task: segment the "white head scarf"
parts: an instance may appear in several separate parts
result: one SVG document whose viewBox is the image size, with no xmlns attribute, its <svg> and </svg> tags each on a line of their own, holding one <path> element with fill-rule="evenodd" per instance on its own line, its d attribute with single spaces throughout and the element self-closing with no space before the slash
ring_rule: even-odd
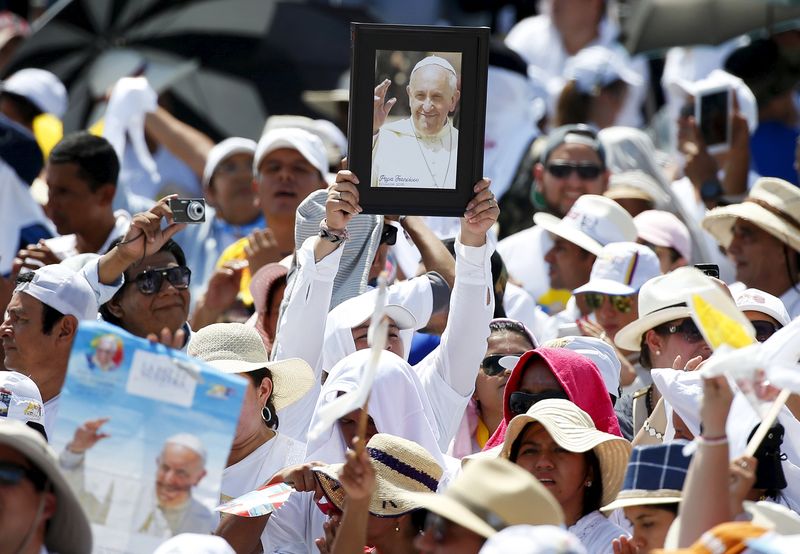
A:
<svg viewBox="0 0 800 554">
<path fill-rule="evenodd" d="M 390 434 L 413 441 L 426 449 L 444 469 L 446 463 L 438 445 L 438 434 L 435 427 L 433 411 L 417 375 L 405 360 L 390 352 L 382 351 L 369 400 L 368 410 L 379 432 Z M 315 427 L 319 409 L 333 400 L 341 393 L 347 393 L 357 388 L 371 354 L 370 350 L 361 350 L 346 357 L 333 367 L 321 391 L 310 426 Z M 305 461 L 321 461 L 328 464 L 343 462 L 347 447 L 337 424 L 306 445 Z"/>
</svg>

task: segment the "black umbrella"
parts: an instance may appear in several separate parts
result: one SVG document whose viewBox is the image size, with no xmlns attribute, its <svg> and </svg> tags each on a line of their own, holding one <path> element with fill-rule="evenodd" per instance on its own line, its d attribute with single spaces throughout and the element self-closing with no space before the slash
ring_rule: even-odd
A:
<svg viewBox="0 0 800 554">
<path fill-rule="evenodd" d="M 176 115 L 218 137 L 234 135 L 257 137 L 268 113 L 307 113 L 300 97 L 303 89 L 331 87 L 349 64 L 350 20 L 371 21 L 363 12 L 320 5 L 274 0 L 62 0 L 52 7 L 35 26 L 33 35 L 19 48 L 7 73 L 26 67 L 40 67 L 54 72 L 68 88 L 71 103 L 64 120 L 66 130 L 86 127 L 96 112 L 93 107 L 113 81 L 124 74 L 145 73 L 158 91 L 170 90 Z"/>
</svg>

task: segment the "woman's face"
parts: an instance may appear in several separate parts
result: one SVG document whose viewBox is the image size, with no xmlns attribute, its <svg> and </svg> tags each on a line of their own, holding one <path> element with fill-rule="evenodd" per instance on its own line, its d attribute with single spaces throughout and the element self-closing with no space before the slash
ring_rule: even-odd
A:
<svg viewBox="0 0 800 554">
<path fill-rule="evenodd" d="M 357 409 L 339 418 L 338 423 L 341 433 L 346 445 L 351 448 L 353 441 L 358 434 L 358 429 L 359 423 L 363 409 Z M 378 433 L 375 423 L 371 416 L 368 416 L 368 421 L 366 429 L 365 442 L 369 442 L 372 436 Z"/>
<path fill-rule="evenodd" d="M 671 368 L 676 357 L 681 355 L 682 365 L 692 358 L 699 356 L 706 360 L 711 354 L 711 350 L 690 318 L 672 320 L 660 328 L 665 329 L 668 325 L 677 331 L 673 333 L 664 332 L 658 333 L 654 330 L 648 331 L 648 342 L 652 367 L 664 367 Z"/>
<path fill-rule="evenodd" d="M 527 426 L 518 439 L 520 445 L 515 463 L 538 479 L 558 501 L 568 519 L 582 516 L 584 492 L 587 482 L 592 480 L 591 470 L 584 453 L 569 452 L 558 445 L 540 423 L 536 422 Z"/>
<path fill-rule="evenodd" d="M 638 554 L 647 554 L 653 550 L 663 548 L 667 533 L 676 516 L 670 511 L 650 506 L 649 505 L 625 507 L 624 512 L 626 517 L 630 522 L 633 528 L 632 542 L 638 549 Z"/>
<path fill-rule="evenodd" d="M 267 427 L 261 417 L 261 412 L 272 392 L 272 381 L 268 378 L 264 378 L 261 384 L 258 388 L 254 386 L 252 379 L 245 374 L 239 374 L 238 376 L 246 380 L 247 385 L 234 438 L 234 443 L 246 441 L 250 439 Z"/>
<path fill-rule="evenodd" d="M 482 363 L 481 371 L 477 374 L 475 392 L 473 397 L 479 404 L 482 410 L 495 410 L 502 413 L 502 402 L 505 385 L 512 369 L 505 369 L 491 376 L 487 373 L 499 368 L 496 364 L 492 365 Z M 485 361 L 497 362 L 491 356 L 505 356 L 509 355 L 520 356 L 533 347 L 528 340 L 517 333 L 504 331 L 492 332 L 487 341 L 487 349 L 485 357 Z"/>
</svg>

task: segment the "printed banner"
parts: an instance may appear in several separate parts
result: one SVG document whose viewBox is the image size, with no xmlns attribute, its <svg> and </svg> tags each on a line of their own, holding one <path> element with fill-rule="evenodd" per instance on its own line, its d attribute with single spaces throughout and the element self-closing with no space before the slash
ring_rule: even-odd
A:
<svg viewBox="0 0 800 554">
<path fill-rule="evenodd" d="M 217 511 L 244 517 L 256 517 L 268 514 L 279 508 L 287 499 L 294 489 L 286 483 L 280 483 L 274 485 L 264 486 L 241 496 L 228 502 L 222 504 L 215 509 Z"/>
</svg>

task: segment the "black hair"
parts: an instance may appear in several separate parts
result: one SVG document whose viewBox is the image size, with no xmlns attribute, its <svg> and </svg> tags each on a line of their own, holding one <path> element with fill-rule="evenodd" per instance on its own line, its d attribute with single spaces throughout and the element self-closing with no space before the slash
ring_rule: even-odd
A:
<svg viewBox="0 0 800 554">
<path fill-rule="evenodd" d="M 264 378 L 268 378 L 273 381 L 273 391 L 268 399 L 265 407 L 269 410 L 271 417 L 267 420 L 263 420 L 266 426 L 271 429 L 277 429 L 279 424 L 279 419 L 272 398 L 274 394 L 274 381 L 272 373 L 267 367 L 262 368 L 247 372 L 245 375 L 251 379 L 253 386 L 257 389 L 261 384 Z"/>
<path fill-rule="evenodd" d="M 96 192 L 101 186 L 108 185 L 116 186 L 120 168 L 120 162 L 111 144 L 104 138 L 93 135 L 87 132 L 82 131 L 66 135 L 52 150 L 48 159 L 49 164 L 58 164 L 73 163 L 78 166 L 78 176 L 87 183 L 91 191 Z"/>
<path fill-rule="evenodd" d="M 119 300 L 127 287 L 132 284 L 132 281 L 127 273 L 134 264 L 125 269 L 126 279 L 122 287 L 117 291 L 109 301 L 100 306 L 99 312 L 103 320 L 109 323 L 125 328 L 123 322 L 110 311 L 109 304 Z M 168 239 L 164 244 L 157 252 L 168 252 L 172 254 L 179 266 L 186 266 L 186 257 L 180 245 L 172 239 Z M 118 237 L 111 242 L 108 250 L 110 251 L 122 241 L 123 237 Z"/>
<path fill-rule="evenodd" d="M 56 324 L 66 315 L 54 308 L 42 302 L 43 311 L 42 312 L 42 321 L 41 332 L 46 335 L 50 335 Z M 31 282 L 35 274 L 34 272 L 27 272 L 17 276 L 16 281 L 17 285 Z"/>
<path fill-rule="evenodd" d="M 500 320 L 494 320 L 489 323 L 490 334 L 497 332 L 505 332 L 517 334 L 531 344 L 534 349 L 537 347 L 537 343 L 531 339 L 535 338 L 528 333 L 530 332 L 525 328 L 524 324 L 518 321 L 507 319 L 502 319 Z"/>
<path fill-rule="evenodd" d="M 647 331 L 642 336 L 640 344 L 639 361 L 640 365 L 645 369 L 652 369 L 652 363 L 650 355 L 649 348 L 646 341 L 646 337 Z"/>
<path fill-rule="evenodd" d="M 263 309 L 265 313 L 268 313 L 270 308 L 279 288 L 283 285 L 287 285 L 287 275 L 284 274 L 276 278 L 272 283 L 268 290 L 267 295 Z"/>
<path fill-rule="evenodd" d="M 557 101 L 555 126 L 574 125 L 589 122 L 591 103 L 597 94 L 593 93 L 586 93 L 579 91 L 576 81 L 569 81 L 565 85 Z M 598 88 L 598 93 L 601 90 L 607 90 L 613 94 L 619 94 L 627 88 L 626 84 L 622 79 L 618 79 L 607 85 Z"/>
<path fill-rule="evenodd" d="M 654 509 L 658 509 L 663 510 L 669 512 L 674 515 L 677 516 L 680 504 L 677 502 L 673 503 L 661 504 L 644 504 L 643 506 Z"/>
<path fill-rule="evenodd" d="M 594 511 L 599 510 L 602 505 L 602 501 L 603 487 L 601 469 L 599 459 L 592 449 L 583 453 L 585 457 L 586 463 L 592 474 L 591 486 L 584 486 L 583 508 L 580 516 L 584 516 Z M 513 443 L 510 451 L 509 460 L 516 464 L 524 435 L 535 422 L 532 422 L 525 425 Z"/>
<path fill-rule="evenodd" d="M 0 93 L 4 99 L 9 100 L 14 104 L 14 107 L 18 113 L 24 125 L 31 127 L 35 118 L 39 115 L 43 113 L 42 110 L 26 97 L 18 94 L 4 91 L 5 92 Z"/>
</svg>

